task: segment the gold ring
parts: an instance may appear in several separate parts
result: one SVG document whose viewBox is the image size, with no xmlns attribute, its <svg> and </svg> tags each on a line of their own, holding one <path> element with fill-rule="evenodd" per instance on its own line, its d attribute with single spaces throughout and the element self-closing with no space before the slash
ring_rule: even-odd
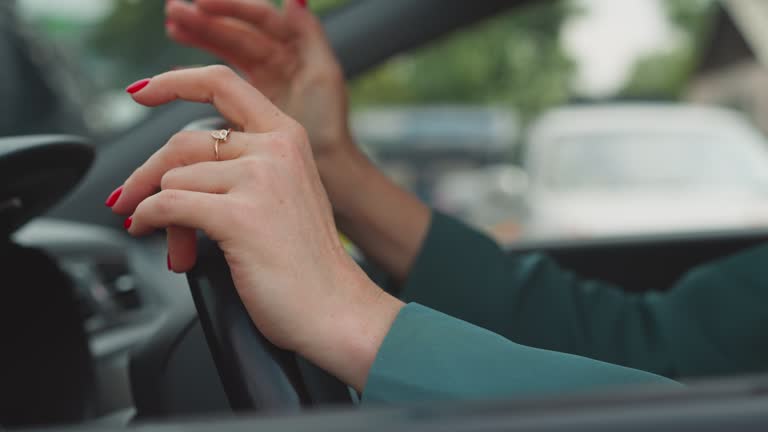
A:
<svg viewBox="0 0 768 432">
<path fill-rule="evenodd" d="M 219 145 L 227 142 L 229 135 L 232 131 L 231 127 L 230 129 L 225 129 L 213 131 L 211 134 L 215 141 L 214 144 L 214 148 L 215 160 L 218 161 L 220 160 L 219 153 Z"/>
</svg>

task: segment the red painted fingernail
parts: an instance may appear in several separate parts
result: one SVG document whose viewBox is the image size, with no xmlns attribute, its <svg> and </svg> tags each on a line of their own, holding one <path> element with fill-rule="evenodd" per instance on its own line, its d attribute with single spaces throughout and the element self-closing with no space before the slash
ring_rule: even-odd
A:
<svg viewBox="0 0 768 432">
<path fill-rule="evenodd" d="M 124 228 L 127 230 L 131 227 L 132 223 L 132 217 L 128 217 L 124 222 Z"/>
<path fill-rule="evenodd" d="M 171 259 L 169 254 L 167 254 L 167 267 L 169 271 L 170 271 L 174 270 L 172 268 Z"/>
<path fill-rule="evenodd" d="M 308 7 L 307 6 L 308 1 L 306 0 L 298 0 L 299 5 L 303 7 L 304 8 Z"/>
<path fill-rule="evenodd" d="M 150 79 L 146 78 L 148 79 L 143 79 L 135 82 L 127 87 L 126 90 L 127 93 L 134 94 L 141 90 L 149 84 L 150 80 Z"/>
<path fill-rule="evenodd" d="M 123 186 L 120 186 L 111 193 L 107 199 L 106 198 L 105 205 L 108 207 L 113 207 L 119 198 L 123 190 Z"/>
</svg>

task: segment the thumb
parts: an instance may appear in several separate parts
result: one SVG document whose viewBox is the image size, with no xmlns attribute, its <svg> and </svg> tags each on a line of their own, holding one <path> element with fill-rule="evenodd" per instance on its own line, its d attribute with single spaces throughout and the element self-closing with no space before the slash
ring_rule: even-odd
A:
<svg viewBox="0 0 768 432">
<path fill-rule="evenodd" d="M 332 52 L 325 30 L 321 22 L 313 12 L 309 9 L 308 0 L 284 0 L 284 15 L 286 20 L 290 25 L 295 35 L 297 35 L 301 47 L 306 50 L 310 50 L 314 55 L 325 55 Z"/>
<path fill-rule="evenodd" d="M 284 8 L 286 15 L 291 13 L 302 12 L 306 12 L 309 6 L 308 4 L 308 0 L 284 0 Z"/>
<path fill-rule="evenodd" d="M 290 23 L 296 32 L 301 35 L 306 35 L 313 32 L 309 31 L 309 30 L 319 25 L 319 22 L 309 8 L 308 0 L 284 0 L 284 14 L 287 22 Z"/>
</svg>

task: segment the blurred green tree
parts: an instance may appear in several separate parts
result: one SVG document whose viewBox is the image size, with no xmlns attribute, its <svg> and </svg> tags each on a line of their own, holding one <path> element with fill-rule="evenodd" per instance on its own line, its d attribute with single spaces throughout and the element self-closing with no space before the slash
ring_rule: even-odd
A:
<svg viewBox="0 0 768 432">
<path fill-rule="evenodd" d="M 578 11 L 571 0 L 536 2 L 524 10 L 502 15 L 398 57 L 362 77 L 351 85 L 351 94 L 354 105 L 462 103 L 500 104 L 516 108 L 524 120 L 529 119 L 548 107 L 566 102 L 570 95 L 570 80 L 575 67 L 560 45 L 560 34 L 563 23 Z M 109 58 L 107 75 L 110 86 L 121 86 L 137 77 L 156 73 L 174 66 L 213 63 L 215 59 L 197 50 L 181 47 L 168 40 L 164 33 L 164 2 L 157 0 L 118 0 L 113 13 L 95 29 L 87 44 L 95 55 Z M 653 53 L 638 60 L 621 96 L 636 98 L 658 97 L 675 98 L 680 96 L 694 67 L 713 6 L 713 0 L 663 0 L 671 22 L 680 30 L 679 42 L 673 50 Z M 320 14 L 341 6 L 351 0 L 310 0 L 311 7 Z"/>
<path fill-rule="evenodd" d="M 353 103 L 357 105 L 384 104 L 480 103 L 504 104 L 518 109 L 524 118 L 528 118 L 546 108 L 566 101 L 569 94 L 569 79 L 574 66 L 559 45 L 561 24 L 576 11 L 568 0 L 538 2 L 527 9 L 497 17 L 393 60 L 354 83 L 351 92 Z M 216 60 L 197 50 L 180 47 L 165 38 L 163 1 L 118 0 L 114 12 L 97 27 L 88 41 L 88 46 L 97 55 L 110 58 L 109 85 L 121 86 L 139 76 L 150 75 L 177 65 L 206 64 Z M 322 14 L 351 0 L 310 0 L 314 12 Z"/>
<path fill-rule="evenodd" d="M 678 42 L 671 50 L 653 53 L 639 59 L 636 63 L 632 74 L 621 93 L 622 97 L 637 99 L 678 99 L 682 96 L 695 69 L 706 40 L 705 36 L 717 7 L 715 2 L 711 0 L 665 0 L 663 4 L 670 21 L 680 33 Z"/>
<path fill-rule="evenodd" d="M 565 102 L 569 95 L 569 82 L 574 66 L 559 44 L 562 23 L 577 11 L 571 2 L 563 1 L 538 2 L 524 10 L 496 17 L 392 60 L 353 83 L 351 92 L 353 105 L 458 103 L 499 104 L 514 107 L 525 121 L 550 106 Z"/>
<path fill-rule="evenodd" d="M 120 86 L 138 77 L 154 74 L 181 65 L 211 64 L 217 60 L 198 50 L 179 46 L 166 37 L 164 26 L 164 0 L 118 0 L 112 13 L 97 26 L 88 39 L 86 45 L 95 55 L 108 58 L 112 68 L 107 85 Z M 322 14 L 351 0 L 311 0 L 310 5 L 315 13 Z"/>
<path fill-rule="evenodd" d="M 125 0 L 118 0 L 112 13 L 96 27 L 87 41 L 87 48 L 96 56 L 106 58 L 111 69 L 107 86 L 122 86 L 140 77 L 152 75 L 179 65 L 187 65 L 211 63 L 214 59 L 198 50 L 182 47 L 169 40 L 165 35 L 164 22 L 164 1 L 156 0 L 147 1 Z"/>
</svg>

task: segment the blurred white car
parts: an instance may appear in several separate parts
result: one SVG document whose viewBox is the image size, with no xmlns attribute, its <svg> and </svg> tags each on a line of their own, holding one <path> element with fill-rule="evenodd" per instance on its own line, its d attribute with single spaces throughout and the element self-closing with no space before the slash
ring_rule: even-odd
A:
<svg viewBox="0 0 768 432">
<path fill-rule="evenodd" d="M 524 164 L 529 175 L 527 198 L 528 216 L 524 236 L 535 238 L 570 238 L 731 229 L 768 225 L 768 150 L 765 139 L 741 114 L 720 108 L 675 104 L 613 104 L 607 105 L 560 108 L 544 115 L 531 128 L 526 145 Z"/>
</svg>

